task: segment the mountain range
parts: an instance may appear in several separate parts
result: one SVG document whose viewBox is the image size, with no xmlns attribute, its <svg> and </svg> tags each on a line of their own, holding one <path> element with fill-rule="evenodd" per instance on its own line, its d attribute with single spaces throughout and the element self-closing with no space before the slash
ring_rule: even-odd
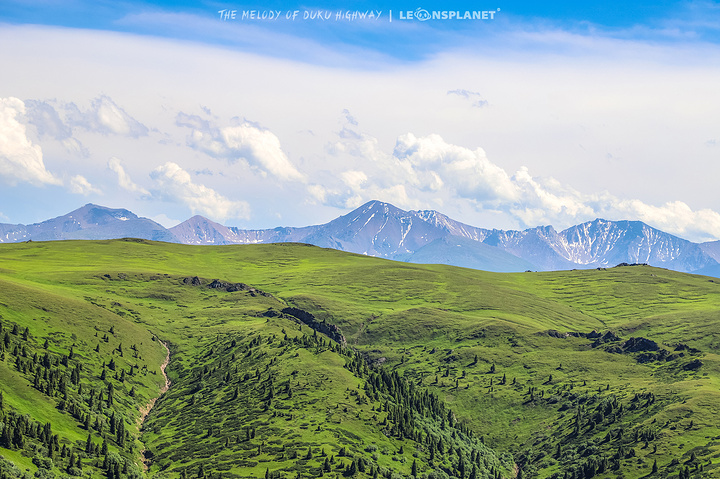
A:
<svg viewBox="0 0 720 479">
<path fill-rule="evenodd" d="M 641 221 L 612 221 L 597 219 L 559 231 L 550 226 L 540 226 L 520 231 L 479 228 L 461 223 L 433 210 L 405 211 L 385 202 L 371 201 L 351 212 L 324 224 L 301 227 L 282 227 L 258 230 L 246 230 L 222 225 L 201 216 L 195 216 L 169 229 L 147 218 L 140 217 L 125 209 L 116 209 L 90 204 L 62 216 L 31 225 L 0 224 L 0 242 L 76 239 L 110 239 L 128 237 L 197 245 L 215 245 L 296 242 L 412 263 L 445 264 L 499 272 L 541 271 L 607 267 L 623 263 L 644 263 L 677 271 L 720 277 L 720 241 L 694 243 L 651 227 Z"/>
</svg>

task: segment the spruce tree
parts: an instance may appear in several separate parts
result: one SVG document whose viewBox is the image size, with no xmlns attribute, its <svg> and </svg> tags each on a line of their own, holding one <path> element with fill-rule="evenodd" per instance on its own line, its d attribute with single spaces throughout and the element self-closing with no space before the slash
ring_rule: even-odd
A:
<svg viewBox="0 0 720 479">
<path fill-rule="evenodd" d="M 357 464 L 356 460 L 353 460 L 349 465 L 347 471 L 347 475 L 352 476 L 354 476 L 357 472 Z"/>
<path fill-rule="evenodd" d="M 93 454 L 93 449 L 92 434 L 90 433 L 89 432 L 86 443 L 85 452 L 89 455 Z"/>
</svg>

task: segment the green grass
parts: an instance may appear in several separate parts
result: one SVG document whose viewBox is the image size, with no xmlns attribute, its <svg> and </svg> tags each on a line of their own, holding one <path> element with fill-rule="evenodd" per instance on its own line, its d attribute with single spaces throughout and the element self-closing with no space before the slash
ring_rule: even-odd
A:
<svg viewBox="0 0 720 479">
<path fill-rule="evenodd" d="M 86 357 L 93 376 L 102 369 L 97 361 L 119 344 L 136 344 L 149 374 L 135 378 L 138 395 L 121 410 L 134 425 L 138 407 L 156 395 L 163 379 L 158 370 L 166 352 L 152 337 L 169 342 L 173 356 L 168 371 L 173 384 L 151 413 L 143 433 L 133 432 L 155 456 L 150 475 L 195 474 L 200 463 L 227 476 L 262 477 L 267 469 L 289 477 L 317 474 L 318 460 L 303 461 L 295 456 L 311 447 L 336 456 L 342 446 L 383 470 L 407 474 L 414 459 L 429 473 L 426 446 L 408 439 L 388 438 L 379 426 L 378 403 L 359 404 L 352 393 L 368 380 L 346 368 L 348 356 L 337 351 L 264 343 L 251 361 L 223 359 L 214 348 L 233 339 L 247 349 L 251 338 L 301 334 L 292 318 L 262 316 L 267 310 L 295 306 L 341 328 L 349 346 L 386 369 L 401 371 L 409 382 L 437 393 L 467 426 L 500 454 L 511 452 L 526 476 L 547 477 L 573 471 L 592 457 L 606 457 L 620 469 L 603 472 L 595 477 L 645 477 L 656 459 L 660 469 L 656 477 L 677 477 L 681 467 L 704 466 L 696 477 L 719 477 L 720 414 L 720 284 L 709 278 L 642 266 L 563 272 L 502 274 L 436 265 L 410 265 L 297 244 L 205 247 L 118 240 L 90 242 L 77 241 L 0 245 L 0 314 L 4 323 L 28 327 L 33 339 L 50 338 L 53 353 L 67 354 L 72 343 Z M 52 421 L 54 431 L 69 442 L 85 440 L 86 433 L 6 363 L 0 366 L 1 385 L 8 407 L 30 413 L 37 422 Z M 192 377 L 206 366 L 240 377 L 266 366 L 275 384 L 294 383 L 298 392 L 267 407 L 258 397 L 263 386 L 242 384 L 244 394 L 256 402 L 234 405 L 226 400 L 236 379 L 224 385 L 217 376 L 199 390 L 203 396 L 191 405 Z M 622 340 L 593 348 L 591 339 L 552 333 L 586 333 L 612 331 L 623 339 L 645 336 L 679 358 L 639 363 L 640 353 L 615 353 Z M 248 284 L 271 295 L 221 291 L 184 284 L 183 279 L 194 276 Z M 612 397 L 626 412 L 590 426 L 591 412 Z M 97 333 L 112 326 L 117 332 L 96 356 Z M 236 437 L 252 424 L 259 430 L 257 439 L 242 442 Z M 650 426 L 656 435 L 647 445 L 633 436 Z M 653 404 L 639 406 L 634 395 L 653 393 Z M 225 433 L 205 437 L 214 420 Z M 683 369 L 695 358 L 704 364 L 696 371 Z M 679 342 L 700 352 L 674 351 Z M 620 449 L 635 456 L 612 459 Z M 578 410 L 583 427 L 573 431 Z M 369 444 L 379 448 L 373 454 L 364 450 Z M 124 452 L 130 458 L 141 446 Z M 188 427 L 179 418 L 194 418 Z M 509 478 L 511 466 L 500 469 Z M 116 358 L 129 368 L 127 358 Z M 694 452 L 696 463 L 686 463 Z"/>
</svg>

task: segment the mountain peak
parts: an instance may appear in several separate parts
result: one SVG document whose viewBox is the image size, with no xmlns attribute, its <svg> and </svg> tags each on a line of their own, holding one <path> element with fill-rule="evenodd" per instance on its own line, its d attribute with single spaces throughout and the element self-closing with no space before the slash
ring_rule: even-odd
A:
<svg viewBox="0 0 720 479">
<path fill-rule="evenodd" d="M 371 211 L 376 212 L 391 213 L 396 214 L 399 212 L 406 213 L 405 211 L 389 203 L 376 200 L 371 200 L 353 211 L 349 214 L 362 211 L 363 213 Z"/>
<path fill-rule="evenodd" d="M 219 223 L 217 223 L 201 215 L 195 215 L 181 223 L 180 224 L 186 223 L 191 224 L 210 224 L 219 225 Z"/>
<path fill-rule="evenodd" d="M 640 221 L 596 219 L 557 232 L 551 225 L 518 230 L 489 230 L 461 223 L 435 210 L 406 211 L 384 201 L 372 200 L 350 212 L 322 225 L 252 230 L 224 226 L 200 215 L 196 215 L 168 230 L 148 218 L 140 218 L 128 210 L 89 203 L 65 215 L 32 225 L 0 225 L 0 243 L 33 240 L 140 238 L 189 244 L 244 244 L 297 242 L 402 261 L 419 262 L 438 262 L 501 271 L 533 269 L 550 270 L 612 266 L 621 263 L 646 263 L 679 271 L 713 274 L 720 269 L 718 261 L 720 246 L 707 247 L 705 252 L 699 245 L 658 230 Z"/>
</svg>

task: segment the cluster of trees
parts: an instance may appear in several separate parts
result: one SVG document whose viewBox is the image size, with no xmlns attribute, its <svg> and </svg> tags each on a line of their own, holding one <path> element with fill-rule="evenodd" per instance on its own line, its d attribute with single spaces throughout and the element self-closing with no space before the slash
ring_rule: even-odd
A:
<svg viewBox="0 0 720 479">
<path fill-rule="evenodd" d="M 58 468 L 72 475 L 82 475 L 83 461 L 90 461 L 91 466 L 106 469 L 109 479 L 119 479 L 121 474 L 127 474 L 127 466 L 117 467 L 120 463 L 129 459 L 113 460 L 122 456 L 108 450 L 108 444 L 129 458 L 135 455 L 134 441 L 126 426 L 126 421 L 116 402 L 120 399 L 124 409 L 138 407 L 129 398 L 122 381 L 126 376 L 125 371 L 117 377 L 120 389 L 107 377 L 95 377 L 90 370 L 92 364 L 87 357 L 75 351 L 74 344 L 67 354 L 51 352 L 47 338 L 41 346 L 26 328 L 0 322 L 0 359 L 13 364 L 17 372 L 21 375 L 36 389 L 55 402 L 57 409 L 75 418 L 79 422 L 78 426 L 88 431 L 87 442 L 83 444 L 75 443 L 52 433 L 52 423 L 39 424 L 28 416 L 10 408 L 0 391 L 0 446 L 7 449 L 22 450 L 35 454 L 36 464 L 41 469 L 48 470 Z M 97 444 L 93 439 L 93 433 L 102 439 L 102 445 Z M 126 374 L 131 377 L 137 369 L 132 365 Z M 103 359 L 98 357 L 98 361 L 103 367 L 103 376 L 105 371 Z M 103 463 L 98 461 L 104 455 Z"/>
<path fill-rule="evenodd" d="M 288 326 L 280 335 L 257 333 L 253 335 L 217 338 L 205 347 L 200 362 L 190 369 L 173 371 L 178 378 L 157 408 L 156 414 L 147 426 L 150 431 L 172 430 L 173 440 L 159 439 L 160 450 L 152 452 L 164 458 L 160 466 L 171 472 L 173 463 L 190 456 L 198 460 L 194 468 L 184 470 L 186 475 L 209 476 L 232 467 L 244 466 L 253 467 L 261 460 L 286 464 L 278 469 L 268 471 L 269 477 L 302 475 L 315 477 L 329 473 L 353 476 L 393 478 L 410 473 L 418 477 L 430 474 L 437 478 L 494 479 L 512 467 L 511 457 L 504 457 L 502 461 L 461 423 L 436 394 L 407 380 L 398 372 L 370 366 L 361 354 L 302 326 L 299 333 Z M 329 385 L 330 377 L 307 375 L 303 369 L 289 371 L 288 366 L 304 351 L 316 355 L 331 353 L 344 358 L 346 368 L 360 379 L 360 387 L 346 389 L 343 403 L 322 405 L 332 414 L 364 421 L 370 429 L 391 438 L 394 448 L 370 448 L 358 437 L 314 453 L 299 449 L 302 445 L 277 439 L 288 431 L 278 419 L 291 420 L 294 425 L 306 409 L 316 407 L 306 398 L 314 396 L 316 387 L 347 387 L 343 384 Z M 394 467 L 379 466 L 379 453 L 393 458 Z M 233 450 L 232 455 L 215 455 L 224 448 Z M 336 426 L 329 423 L 312 427 L 331 429 Z M 202 444 L 192 439 L 204 431 Z M 409 451 L 415 451 L 412 463 L 408 462 Z M 170 367 L 182 368 L 183 364 L 177 363 Z M 166 417 L 170 422 L 159 422 Z"/>
<path fill-rule="evenodd" d="M 597 394 L 578 396 L 574 398 L 575 406 L 574 414 L 558 426 L 555 432 L 548 439 L 556 442 L 556 452 L 553 457 L 562 465 L 563 472 L 554 474 L 550 479 L 589 479 L 609 471 L 619 472 L 622 467 L 622 461 L 636 457 L 637 448 L 657 452 L 657 445 L 652 443 L 659 437 L 659 429 L 668 425 L 661 426 L 653 421 L 648 424 L 643 420 L 652 416 L 657 407 L 655 395 L 651 392 L 636 393 L 628 400 L 623 401 L 613 393 L 602 394 L 607 388 L 601 388 Z M 541 461 L 546 454 L 540 453 L 534 456 L 529 452 L 518 456 L 518 461 L 532 471 L 532 464 Z M 659 469 L 655 460 L 648 472 L 652 474 Z M 603 433 L 602 439 L 597 440 L 598 432 Z"/>
</svg>

